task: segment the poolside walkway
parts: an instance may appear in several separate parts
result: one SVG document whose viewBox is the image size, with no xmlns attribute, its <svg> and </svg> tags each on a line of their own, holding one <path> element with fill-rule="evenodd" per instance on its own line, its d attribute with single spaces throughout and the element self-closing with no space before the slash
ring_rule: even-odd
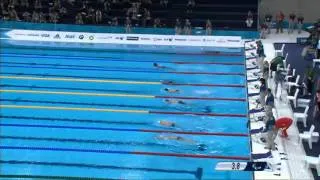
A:
<svg viewBox="0 0 320 180">
<path fill-rule="evenodd" d="M 310 169 L 306 169 L 304 161 L 305 153 L 303 146 L 298 144 L 298 135 L 299 133 L 297 127 L 294 125 L 288 130 L 289 138 L 282 138 L 279 136 L 277 137 L 276 142 L 278 145 L 278 152 L 286 152 L 288 160 L 281 160 L 279 153 L 272 153 L 277 155 L 272 159 L 276 163 L 281 162 L 281 170 L 273 172 L 255 172 L 255 179 L 313 179 Z M 270 61 L 275 57 L 274 53 L 275 51 L 274 47 L 274 43 L 280 42 L 284 42 L 295 43 L 298 35 L 297 33 L 291 35 L 285 34 L 274 34 L 273 32 L 272 36 L 262 41 L 264 45 L 266 57 L 266 60 Z M 282 101 L 279 101 L 279 99 L 276 99 L 275 104 L 276 108 L 276 112 L 274 112 L 276 118 L 281 117 L 292 117 L 292 111 L 290 106 L 286 102 L 285 98 L 287 95 L 285 91 L 283 91 L 282 97 L 284 97 Z M 255 142 L 253 142 L 253 153 L 260 152 L 260 153 L 265 151 L 264 147 Z M 261 126 L 260 122 L 251 122 L 251 127 L 253 128 Z M 270 89 L 274 89 L 274 85 L 273 80 L 269 80 Z M 307 33 L 303 33 L 298 36 L 301 37 L 305 37 L 309 35 Z"/>
</svg>

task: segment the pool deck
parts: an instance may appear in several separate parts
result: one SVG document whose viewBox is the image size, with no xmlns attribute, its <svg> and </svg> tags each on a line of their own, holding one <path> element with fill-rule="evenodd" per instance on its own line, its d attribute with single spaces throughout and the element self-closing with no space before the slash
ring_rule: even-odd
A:
<svg viewBox="0 0 320 180">
<path fill-rule="evenodd" d="M 254 178 L 259 180 L 266 179 L 313 179 L 310 169 L 306 169 L 304 161 L 305 153 L 303 146 L 298 144 L 298 136 L 299 132 L 295 124 L 288 129 L 289 138 L 283 138 L 279 136 L 276 139 L 278 151 L 272 151 L 273 158 L 261 159 L 261 161 L 265 161 L 269 162 L 274 165 L 275 171 L 271 172 L 263 171 L 254 173 Z M 297 37 L 307 37 L 308 33 L 305 32 L 299 35 L 296 33 L 289 35 L 286 33 L 282 34 L 278 34 L 272 33 L 272 35 L 266 39 L 262 40 L 264 47 L 266 56 L 266 60 L 271 61 L 275 56 L 274 43 L 281 42 L 295 43 Z M 276 119 L 280 117 L 293 117 L 291 107 L 284 101 L 280 101 L 276 98 L 275 103 L 276 109 L 275 107 L 274 114 Z M 262 144 L 257 141 L 256 135 L 252 135 L 252 153 L 262 153 L 267 152 Z M 250 115 L 251 128 L 254 129 L 262 127 L 264 125 L 263 122 L 255 122 L 254 119 L 260 114 L 256 113 Z M 248 82 L 248 93 L 255 93 L 259 91 L 251 87 L 258 82 Z M 249 104 L 250 109 L 254 108 L 257 105 L 253 103 L 257 96 L 249 97 L 250 106 Z M 274 87 L 273 79 L 269 79 L 269 86 L 273 91 Z M 282 97 L 286 97 L 286 91 L 281 91 L 283 92 Z M 255 50 L 245 52 L 249 55 L 251 52 L 255 53 Z M 254 61 L 254 59 L 247 61 L 247 65 L 250 65 L 250 61 Z M 280 155 L 280 152 L 288 154 L 286 156 Z M 251 44 L 255 45 L 255 42 L 250 42 L 245 45 Z M 285 157 L 289 160 L 280 160 Z M 281 163 L 281 165 L 276 165 L 277 163 Z M 278 171 L 277 168 L 281 168 Z"/>
</svg>

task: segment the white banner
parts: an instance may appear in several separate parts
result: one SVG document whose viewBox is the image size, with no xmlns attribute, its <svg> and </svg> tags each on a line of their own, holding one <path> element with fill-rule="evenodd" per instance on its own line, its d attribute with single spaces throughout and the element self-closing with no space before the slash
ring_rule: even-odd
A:
<svg viewBox="0 0 320 180">
<path fill-rule="evenodd" d="M 193 36 L 171 35 L 159 35 L 137 34 L 119 34 L 99 33 L 77 32 L 48 31 L 26 30 L 12 30 L 6 33 L 12 40 L 33 41 L 61 42 L 80 43 L 92 43 L 115 44 L 128 44 L 151 45 L 159 45 L 182 46 L 193 46 L 216 47 L 221 47 L 240 48 L 244 47 L 243 41 L 242 41 L 240 36 Z"/>
</svg>

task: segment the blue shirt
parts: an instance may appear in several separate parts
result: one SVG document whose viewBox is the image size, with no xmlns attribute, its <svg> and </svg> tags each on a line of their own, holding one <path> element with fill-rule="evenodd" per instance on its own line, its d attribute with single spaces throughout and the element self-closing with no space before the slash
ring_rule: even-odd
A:
<svg viewBox="0 0 320 180">
<path fill-rule="evenodd" d="M 266 105 L 274 107 L 274 97 L 271 93 L 270 95 L 268 95 L 266 99 L 266 104 L 265 102 Z"/>
<path fill-rule="evenodd" d="M 263 92 L 267 91 L 266 90 L 266 85 L 264 84 L 263 83 L 260 87 L 260 93 Z"/>
</svg>

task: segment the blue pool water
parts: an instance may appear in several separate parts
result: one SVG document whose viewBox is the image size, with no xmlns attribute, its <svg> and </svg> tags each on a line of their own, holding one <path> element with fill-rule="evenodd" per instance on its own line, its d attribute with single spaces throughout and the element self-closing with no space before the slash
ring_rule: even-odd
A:
<svg viewBox="0 0 320 180">
<path fill-rule="evenodd" d="M 244 60 L 244 56 L 229 56 L 227 51 L 221 56 L 197 53 L 190 54 L 182 49 L 177 53 L 165 53 L 171 50 L 159 52 L 130 52 L 130 49 L 120 50 L 89 50 L 73 48 L 50 48 L 14 46 L 8 44 L 1 49 L 1 78 L 0 85 L 1 89 L 0 100 L 1 104 L 0 143 L 0 171 L 1 176 L 12 175 L 19 177 L 80 177 L 122 179 L 252 179 L 252 173 L 248 172 L 215 171 L 214 168 L 218 161 L 233 161 L 232 157 L 250 158 L 250 146 L 247 125 L 247 97 Z M 186 104 L 168 104 L 164 101 L 172 97 L 183 99 Z M 188 141 L 162 140 L 158 136 L 179 136 Z M 177 126 L 172 128 L 159 125 L 160 120 L 173 121 Z M 169 68 L 166 69 L 156 69 L 151 65 L 154 61 Z M 167 93 L 164 88 L 180 89 L 180 93 Z M 198 144 L 204 144 L 208 147 L 203 152 L 197 149 Z M 162 81 L 173 81 L 174 84 L 168 85 Z M 231 134 L 240 134 L 245 136 L 225 136 Z M 198 64 L 193 62 L 206 62 L 211 64 Z M 226 74 L 201 74 L 205 72 Z M 222 159 L 213 158 L 222 155 Z M 235 51 L 241 52 L 242 48 Z"/>
</svg>

